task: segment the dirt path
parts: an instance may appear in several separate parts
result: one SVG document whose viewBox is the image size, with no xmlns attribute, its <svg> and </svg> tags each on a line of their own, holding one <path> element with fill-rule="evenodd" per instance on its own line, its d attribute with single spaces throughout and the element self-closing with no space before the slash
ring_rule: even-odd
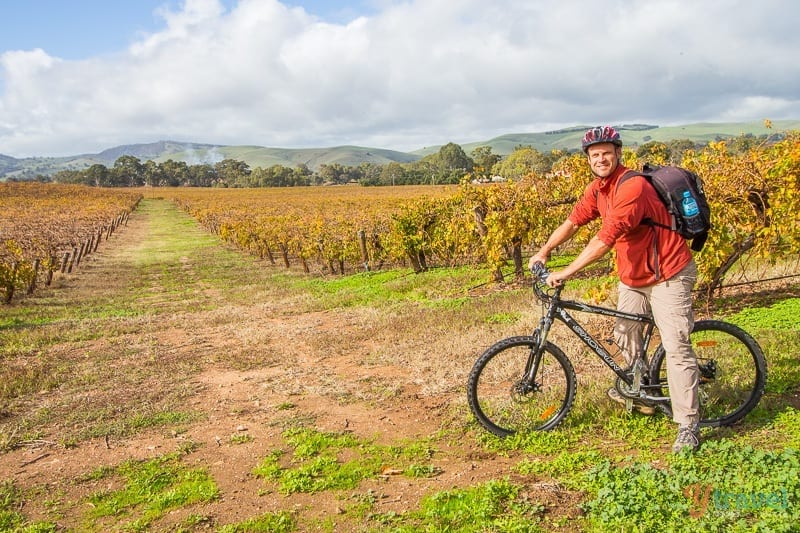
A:
<svg viewBox="0 0 800 533">
<path fill-rule="evenodd" d="M 13 399 L 0 419 L 5 431 L 32 425 L 39 433 L 0 458 L 0 479 L 11 480 L 29 494 L 41 494 L 28 500 L 23 511 L 29 519 L 53 519 L 70 530 L 79 529 L 87 494 L 107 488 L 100 482 L 75 482 L 101 466 L 115 466 L 126 460 L 162 456 L 193 442 L 197 447 L 185 460 L 209 470 L 223 497 L 211 504 L 172 513 L 162 528 L 179 523 L 189 512 L 209 517 L 215 527 L 278 510 L 293 510 L 304 525 L 339 514 L 341 502 L 330 494 L 285 496 L 265 489 L 265 481 L 251 474 L 255 466 L 275 449 L 285 449 L 283 429 L 299 422 L 328 433 L 346 431 L 381 444 L 396 445 L 431 438 L 436 450 L 430 461 L 440 475 L 417 480 L 398 475 L 366 483 L 358 490 L 373 490 L 380 495 L 375 512 L 415 510 L 424 494 L 512 476 L 511 459 L 484 452 L 472 435 L 464 437 L 463 379 L 475 351 L 460 348 L 475 341 L 468 336 L 450 341 L 463 358 L 450 369 L 436 363 L 434 347 L 442 340 L 424 327 L 398 330 L 406 319 L 393 311 L 353 308 L 334 312 L 317 309 L 307 296 L 269 286 L 275 269 L 225 249 L 166 202 L 149 201 L 72 276 L 60 279 L 58 287 L 41 295 L 43 304 L 62 299 L 72 310 L 63 318 L 44 326 L 62 339 L 42 354 L 60 385 Z M 192 412 L 194 422 L 121 433 L 120 425 L 157 412 Z M 566 495 L 547 489 L 542 494 L 553 504 Z M 12 362 L 21 367 L 32 362 L 29 358 Z"/>
</svg>

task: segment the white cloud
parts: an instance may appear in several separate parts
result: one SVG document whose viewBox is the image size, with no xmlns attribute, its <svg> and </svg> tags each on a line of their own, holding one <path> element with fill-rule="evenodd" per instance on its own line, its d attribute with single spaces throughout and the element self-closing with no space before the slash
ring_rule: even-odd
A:
<svg viewBox="0 0 800 533">
<path fill-rule="evenodd" d="M 213 143 L 296 147 L 356 144 L 408 150 L 435 143 L 476 141 L 507 132 L 536 131 L 562 125 L 643 121 L 662 124 L 695 121 L 800 118 L 800 38 L 792 26 L 800 14 L 800 5 L 790 0 L 699 2 L 691 0 L 611 0 L 597 5 L 575 0 L 421 0 L 385 3 L 377 14 L 342 24 L 325 23 L 302 10 L 271 0 L 241 0 L 229 13 L 215 0 L 187 0 L 179 12 L 162 11 L 164 30 L 141 38 L 119 54 L 80 61 L 64 61 L 40 51 L 7 52 L 0 57 L 0 152 L 15 156 L 71 154 L 101 150 L 116 144 L 171 139 Z"/>
</svg>

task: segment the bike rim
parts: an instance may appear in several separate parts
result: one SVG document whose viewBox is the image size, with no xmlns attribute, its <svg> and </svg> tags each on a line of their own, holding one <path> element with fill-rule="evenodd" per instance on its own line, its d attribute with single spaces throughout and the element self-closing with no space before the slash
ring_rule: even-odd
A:
<svg viewBox="0 0 800 533">
<path fill-rule="evenodd" d="M 532 383 L 525 380 L 523 375 L 533 347 L 533 343 L 520 343 L 506 346 L 485 363 L 474 385 L 476 403 L 474 407 L 482 424 L 494 433 L 503 436 L 517 432 L 525 432 L 550 429 L 556 426 L 566 414 L 572 394 L 568 376 L 560 361 L 546 349 L 542 354 L 536 376 Z"/>
<path fill-rule="evenodd" d="M 747 414 L 757 403 L 763 391 L 764 378 L 757 355 L 744 340 L 727 329 L 712 325 L 701 325 L 691 335 L 692 346 L 697 358 L 700 375 L 700 382 L 698 388 L 698 397 L 701 417 L 700 424 L 705 427 L 714 427 L 733 424 Z M 663 359 L 659 367 L 659 382 L 663 384 L 662 395 L 670 395 L 667 386 L 666 363 Z"/>
</svg>

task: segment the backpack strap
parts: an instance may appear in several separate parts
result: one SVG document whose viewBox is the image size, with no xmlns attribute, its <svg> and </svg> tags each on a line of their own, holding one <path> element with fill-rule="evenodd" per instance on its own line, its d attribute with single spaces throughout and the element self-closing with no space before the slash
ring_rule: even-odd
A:
<svg viewBox="0 0 800 533">
<path fill-rule="evenodd" d="M 703 232 L 693 237 L 691 247 L 692 251 L 701 251 L 708 237 L 708 232 Z"/>
<path fill-rule="evenodd" d="M 630 179 L 636 176 L 642 176 L 649 184 L 651 177 L 649 174 L 633 170 L 628 170 L 620 177 L 616 185 L 617 190 L 621 184 Z M 673 220 L 672 226 L 659 223 L 649 217 L 646 217 L 641 220 L 641 223 L 653 227 L 657 226 L 666 229 L 674 231 L 676 230 L 676 226 L 673 215 L 669 213 Z M 653 187 L 651 183 L 651 187 Z M 657 195 L 658 191 L 656 191 Z"/>
</svg>

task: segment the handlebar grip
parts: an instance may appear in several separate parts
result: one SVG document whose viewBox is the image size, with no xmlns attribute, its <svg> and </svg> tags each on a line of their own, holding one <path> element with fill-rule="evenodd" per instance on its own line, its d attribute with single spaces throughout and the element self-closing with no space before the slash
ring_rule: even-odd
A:
<svg viewBox="0 0 800 533">
<path fill-rule="evenodd" d="M 531 269 L 532 274 L 536 277 L 542 282 L 546 282 L 550 272 L 543 263 L 539 262 L 534 263 Z"/>
</svg>

